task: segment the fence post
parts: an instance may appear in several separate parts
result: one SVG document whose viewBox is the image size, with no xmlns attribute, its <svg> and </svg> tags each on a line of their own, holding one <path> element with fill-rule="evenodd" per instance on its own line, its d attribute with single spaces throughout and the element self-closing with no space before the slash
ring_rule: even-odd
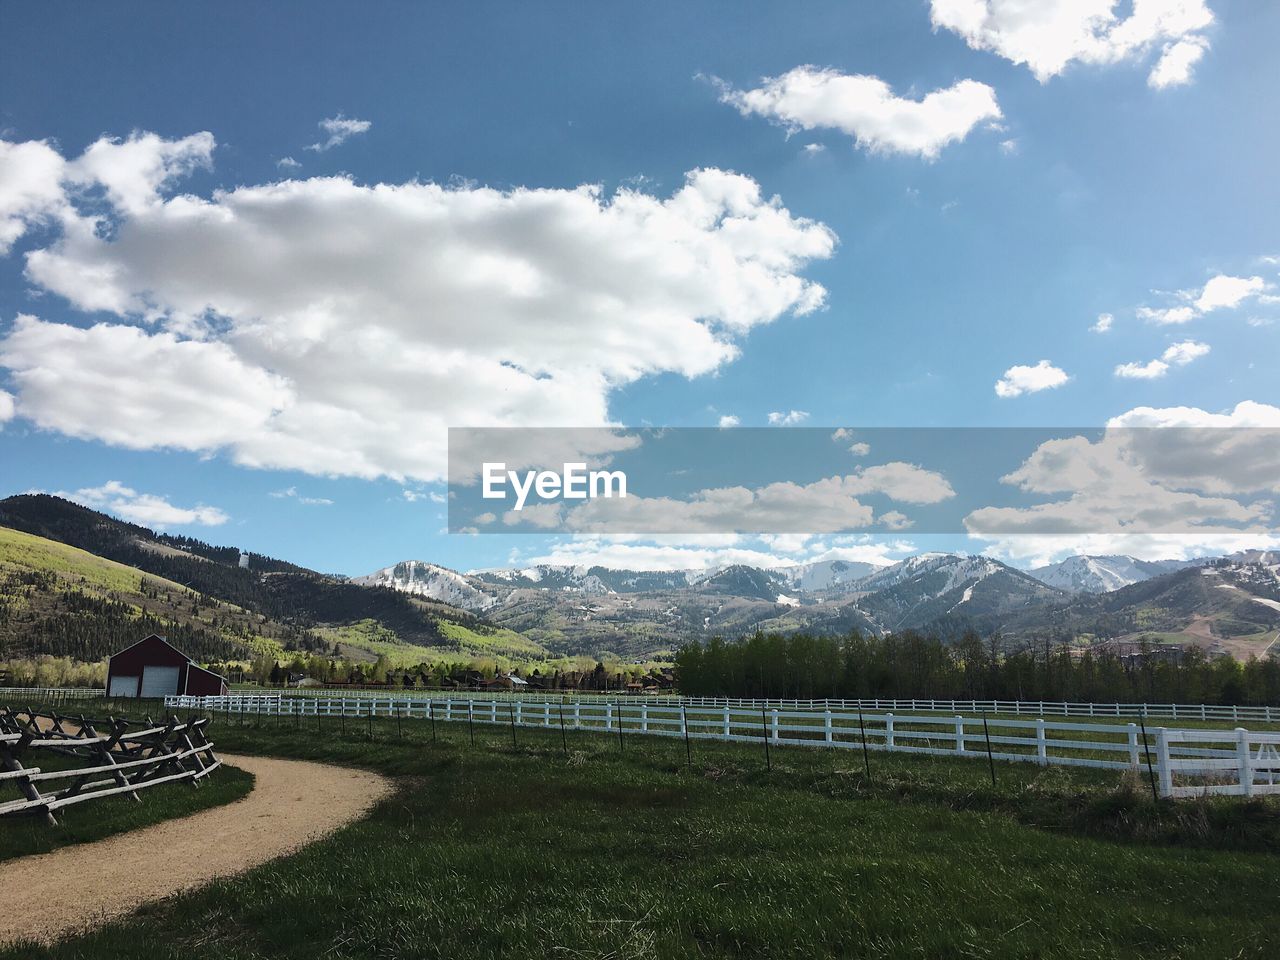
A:
<svg viewBox="0 0 1280 960">
<path fill-rule="evenodd" d="M 955 718 L 955 735 L 956 749 L 959 754 L 965 754 L 965 745 L 964 718 L 958 715 Z"/>
<path fill-rule="evenodd" d="M 1173 791 L 1172 771 L 1166 727 L 1159 727 L 1156 731 L 1158 772 L 1160 788 L 1160 795 L 1165 796 L 1171 796 Z"/>
<path fill-rule="evenodd" d="M 580 708 L 581 704 L 578 700 L 573 703 L 573 726 L 575 730 L 580 729 L 581 725 L 580 720 Z"/>
<path fill-rule="evenodd" d="M 1047 764 L 1048 760 L 1047 755 L 1047 748 L 1045 732 L 1045 722 L 1042 716 L 1036 719 L 1037 757 L 1042 764 Z"/>
<path fill-rule="evenodd" d="M 1237 745 L 1236 749 L 1240 784 L 1242 796 L 1251 797 L 1254 793 L 1253 784 L 1253 775 L 1249 748 L 1248 731 L 1243 728 L 1237 727 L 1235 731 L 1237 738 Z"/>
<path fill-rule="evenodd" d="M 1128 725 L 1128 744 L 1130 764 L 1135 769 L 1139 767 L 1140 763 L 1138 749 L 1138 729 L 1136 724 L 1130 722 Z"/>
<path fill-rule="evenodd" d="M 640 728 L 642 733 L 648 733 L 648 704 L 643 702 L 641 704 Z"/>
<path fill-rule="evenodd" d="M 894 716 L 891 712 L 885 714 L 884 718 L 885 722 L 885 741 L 886 749 L 891 750 L 895 748 L 894 725 Z"/>
<path fill-rule="evenodd" d="M 730 737 L 731 733 L 731 722 L 730 709 L 727 703 L 723 709 L 723 736 L 726 738 Z"/>
<path fill-rule="evenodd" d="M 829 744 L 833 742 L 833 735 L 832 714 L 829 709 L 824 712 L 824 724 L 825 742 Z"/>
<path fill-rule="evenodd" d="M 771 710 L 770 726 L 771 724 L 771 738 L 776 744 L 779 740 L 779 723 L 778 710 L 775 708 Z"/>
<path fill-rule="evenodd" d="M 605 730 L 610 732 L 613 728 L 613 703 L 605 703 Z"/>
</svg>

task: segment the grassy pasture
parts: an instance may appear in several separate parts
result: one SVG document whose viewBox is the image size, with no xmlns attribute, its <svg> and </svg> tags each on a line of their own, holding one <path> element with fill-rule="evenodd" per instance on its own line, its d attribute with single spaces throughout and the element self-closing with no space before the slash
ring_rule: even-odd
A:
<svg viewBox="0 0 1280 960">
<path fill-rule="evenodd" d="M 463 723 L 416 721 L 219 717 L 214 734 L 221 748 L 368 767 L 400 778 L 401 790 L 366 819 L 293 856 L 155 907 L 49 950 L 14 947 L 5 957 L 566 957 L 1187 957 L 1262 956 L 1271 948 L 1280 878 L 1280 803 L 1216 801 L 1153 806 L 1142 785 L 1112 772 L 998 764 L 995 788 L 984 762 L 872 753 L 869 779 L 859 751 L 773 749 L 767 771 L 762 746 L 694 741 L 689 763 L 682 740 L 582 733 L 533 730 Z"/>
</svg>

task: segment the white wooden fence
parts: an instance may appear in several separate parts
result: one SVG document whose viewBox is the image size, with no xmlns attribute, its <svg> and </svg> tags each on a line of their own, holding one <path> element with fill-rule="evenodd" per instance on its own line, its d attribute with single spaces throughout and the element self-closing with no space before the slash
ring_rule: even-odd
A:
<svg viewBox="0 0 1280 960">
<path fill-rule="evenodd" d="M 628 694 L 573 691 L 553 692 L 487 690 L 482 692 L 397 689 L 300 688 L 284 691 L 285 695 L 298 697 L 391 700 L 485 699 L 558 702 L 567 697 L 581 701 L 613 702 L 621 696 L 650 703 L 695 706 L 795 709 L 808 710 L 923 712 L 1008 714 L 1015 716 L 1049 716 L 1136 719 L 1165 718 L 1183 720 L 1280 723 L 1280 706 L 1158 703 L 1104 703 L 1045 701 L 949 699 L 765 699 L 679 696 L 675 694 Z M 105 692 L 98 688 L 70 688 L 0 687 L 0 703 L 50 703 L 62 700 L 102 698 Z M 261 692 L 256 688 L 242 695 L 276 695 L 276 691 Z"/>
<path fill-rule="evenodd" d="M 765 704 L 755 707 L 696 704 L 663 700 L 501 699 L 490 697 L 445 697 L 437 698 L 234 695 L 223 697 L 167 697 L 165 707 L 236 714 L 348 718 L 381 717 L 649 735 L 843 749 L 890 751 L 1110 769 L 1140 769 L 1149 764 L 1164 796 L 1280 793 L 1280 733 L 1222 730 L 1149 729 L 1145 738 L 1139 724 L 1075 723 L 1037 717 L 1004 719 L 834 709 L 797 709 Z"/>
</svg>

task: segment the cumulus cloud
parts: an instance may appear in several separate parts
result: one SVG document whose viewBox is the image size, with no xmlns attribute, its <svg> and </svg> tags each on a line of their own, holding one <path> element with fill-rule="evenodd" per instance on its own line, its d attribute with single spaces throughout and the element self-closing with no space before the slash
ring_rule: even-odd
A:
<svg viewBox="0 0 1280 960">
<path fill-rule="evenodd" d="M 1035 366 L 1016 365 L 1009 368 L 995 384 L 995 391 L 998 397 L 1009 398 L 1059 387 L 1069 381 L 1069 375 L 1046 360 L 1040 360 Z"/>
<path fill-rule="evenodd" d="M 809 483 L 779 482 L 752 489 L 744 486 L 702 489 L 685 498 L 628 496 L 624 498 L 587 500 L 582 506 L 561 513 L 561 504 L 546 504 L 546 515 L 528 520 L 529 508 L 510 515 L 510 523 L 525 522 L 544 530 L 559 528 L 580 533 L 743 533 L 804 534 L 840 532 L 868 527 L 877 521 L 874 510 L 858 498 L 878 494 L 904 504 L 935 504 L 954 497 L 954 491 L 943 475 L 910 463 L 894 462 L 859 469 L 845 476 L 836 476 Z M 886 515 L 889 529 L 902 529 L 906 518 L 896 511 Z"/>
<path fill-rule="evenodd" d="M 13 418 L 15 411 L 15 406 L 14 397 L 6 391 L 0 390 L 0 425 Z"/>
<path fill-rule="evenodd" d="M 6 254 L 31 225 L 50 219 L 64 204 L 62 181 L 65 170 L 65 161 L 55 149 L 43 140 L 16 143 L 0 140 L 0 255 Z"/>
<path fill-rule="evenodd" d="M 276 161 L 276 167 L 283 169 L 295 169 L 299 168 L 303 165 L 291 156 L 285 156 Z"/>
<path fill-rule="evenodd" d="M 1002 116 L 993 88 L 974 80 L 962 80 L 948 88 L 936 90 L 919 99 L 896 96 L 886 82 L 874 76 L 843 74 L 834 70 L 802 65 L 779 77 L 765 78 L 759 88 L 739 91 L 721 83 L 721 99 L 745 116 L 759 115 L 793 130 L 836 129 L 852 137 L 856 144 L 872 152 L 909 154 L 932 159 L 947 145 L 964 139 L 978 124 L 998 122 Z"/>
<path fill-rule="evenodd" d="M 1192 340 L 1187 340 L 1173 344 L 1165 350 L 1161 357 L 1144 363 L 1131 362 L 1118 365 L 1114 370 L 1116 377 L 1132 379 L 1155 379 L 1165 376 L 1173 366 L 1184 366 L 1209 353 L 1211 349 L 1209 345 Z"/>
<path fill-rule="evenodd" d="M 113 223 L 103 231 L 99 209 L 71 206 L 56 242 L 26 255 L 27 278 L 85 311 L 107 311 L 119 319 L 87 328 L 23 317 L 0 345 L 0 364 L 9 368 L 23 414 L 46 429 L 134 448 L 227 449 L 238 463 L 321 474 L 437 480 L 444 475 L 447 426 L 608 426 L 611 391 L 650 374 L 708 374 L 736 356 L 740 339 L 756 326 L 821 307 L 826 291 L 801 275 L 808 263 L 831 256 L 836 237 L 825 225 L 795 216 L 748 177 L 713 169 L 694 170 L 670 197 L 635 190 L 494 188 L 419 183 L 361 185 L 343 177 L 292 180 L 215 192 L 210 198 L 164 195 L 177 174 L 204 162 L 214 148 L 208 134 L 166 143 L 141 133 L 124 143 L 103 140 L 89 148 L 76 176 L 105 176 Z"/>
<path fill-rule="evenodd" d="M 327 136 L 325 140 L 309 145 L 305 149 L 316 152 L 323 152 L 342 144 L 354 136 L 365 133 L 373 126 L 370 121 L 344 117 L 340 112 L 337 116 L 320 121 L 318 125 Z"/>
<path fill-rule="evenodd" d="M 1110 313 L 1102 313 L 1098 315 L 1096 322 L 1090 328 L 1091 331 L 1097 333 L 1104 333 L 1109 332 L 1112 328 L 1114 320 L 1114 316 Z"/>
<path fill-rule="evenodd" d="M 726 414 L 719 417 L 718 426 L 723 429 L 739 426 L 740 422 L 740 418 L 735 415 Z"/>
<path fill-rule="evenodd" d="M 803 422 L 808 419 L 809 415 L 808 411 L 794 410 L 787 411 L 774 411 L 769 413 L 767 418 L 769 425 L 780 426 L 794 426 Z"/>
<path fill-rule="evenodd" d="M 1208 49 L 1208 43 L 1203 37 L 1193 36 L 1165 46 L 1161 57 L 1148 76 L 1148 83 L 1154 89 L 1161 89 L 1188 84 L 1192 78 L 1194 65 L 1198 63 Z"/>
<path fill-rule="evenodd" d="M 1254 499 L 1255 495 L 1280 493 L 1280 408 L 1245 401 L 1228 413 L 1215 414 L 1194 408 L 1137 408 L 1110 420 L 1102 438 L 1072 437 L 1042 442 L 1020 467 L 1001 479 L 1026 493 L 1057 498 L 1028 507 L 983 507 L 964 518 L 969 532 L 1001 540 L 1011 535 L 1136 536 L 1188 535 L 1194 538 L 1273 535 L 1274 503 Z"/>
<path fill-rule="evenodd" d="M 1183 303 L 1174 306 L 1153 308 L 1144 306 L 1138 309 L 1138 316 L 1151 322 L 1162 325 L 1184 324 L 1216 310 L 1236 308 L 1245 301 L 1263 294 L 1267 289 L 1266 281 L 1261 277 L 1255 276 L 1246 278 L 1220 274 L 1211 278 L 1200 290 L 1179 291 L 1178 297 Z"/>
<path fill-rule="evenodd" d="M 1162 88 L 1190 81 L 1192 69 L 1209 45 L 1202 32 L 1215 20 L 1204 0 L 1136 0 L 1131 4 L 1118 5 L 1115 0 L 931 0 L 931 19 L 935 28 L 947 29 L 961 36 L 972 48 L 992 52 L 1014 63 L 1026 65 L 1042 83 L 1061 73 L 1073 62 L 1096 65 L 1143 61 L 1159 48 L 1161 55 L 1147 80 L 1153 88 Z"/>
<path fill-rule="evenodd" d="M 191 525 L 218 526 L 227 522 L 229 516 L 218 508 L 201 505 L 189 508 L 174 506 L 166 497 L 138 492 L 118 481 L 112 480 L 99 487 L 82 488 L 72 492 L 56 491 L 54 495 L 115 516 L 127 521 L 156 529 Z"/>
</svg>

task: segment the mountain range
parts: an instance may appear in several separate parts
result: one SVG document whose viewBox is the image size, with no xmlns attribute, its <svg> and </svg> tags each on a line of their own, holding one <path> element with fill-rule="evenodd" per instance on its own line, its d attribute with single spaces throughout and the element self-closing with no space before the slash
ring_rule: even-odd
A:
<svg viewBox="0 0 1280 960">
<path fill-rule="evenodd" d="M 427 561 L 407 560 L 354 579 L 325 574 L 270 557 L 154 532 L 49 495 L 23 495 L 0 500 L 0 658 L 52 652 L 93 660 L 100 657 L 141 620 L 158 625 L 209 656 L 229 659 L 287 650 L 312 650 L 358 659 L 384 655 L 401 664 L 451 657 L 491 656 L 523 661 L 583 655 L 632 659 L 662 658 L 684 641 L 718 635 L 732 637 L 755 630 L 882 633 L 912 629 L 954 638 L 971 629 L 1015 646 L 1054 638 L 1080 645 L 1148 641 L 1190 644 L 1244 658 L 1280 648 L 1280 553 L 1258 551 L 1209 560 L 1150 562 L 1122 556 L 1081 556 L 1025 572 L 990 557 L 926 553 L 885 566 L 834 560 L 772 568 L 732 565 L 710 570 L 642 571 L 592 566 L 543 565 L 461 572 Z"/>
</svg>

